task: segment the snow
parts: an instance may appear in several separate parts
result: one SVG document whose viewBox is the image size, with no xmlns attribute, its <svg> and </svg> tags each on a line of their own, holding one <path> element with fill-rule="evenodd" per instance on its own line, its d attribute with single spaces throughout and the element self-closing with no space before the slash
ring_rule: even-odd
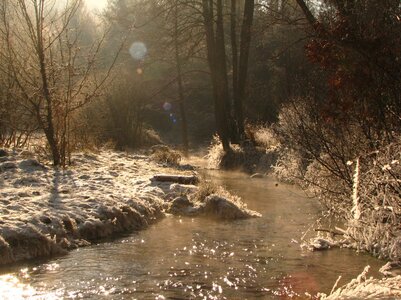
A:
<svg viewBox="0 0 401 300">
<path fill-rule="evenodd" d="M 320 298 L 318 299 L 325 299 L 329 300 L 334 299 L 401 299 L 401 276 L 397 276 L 389 278 L 385 278 L 381 279 L 371 277 L 369 278 L 367 277 L 370 267 L 366 266 L 362 273 L 356 278 L 351 280 L 350 282 L 334 291 L 328 296 L 324 294 L 319 294 Z"/>
<path fill-rule="evenodd" d="M 153 179 L 155 174 L 165 173 L 175 175 L 196 175 L 194 171 L 177 168 L 173 169 L 156 163 L 146 156 L 131 154 L 124 152 L 102 151 L 98 153 L 81 153 L 74 155 L 72 166 L 66 169 L 52 167 L 49 162 L 42 162 L 35 158 L 33 154 L 26 151 L 7 151 L 7 155 L 0 158 L 0 265 L 37 257 L 64 253 L 69 249 L 88 245 L 92 242 L 104 238 L 112 237 L 120 233 L 143 229 L 164 216 L 171 206 L 172 201 L 178 197 L 184 195 L 190 198 L 199 190 L 196 185 L 187 185 L 170 182 L 161 182 Z M 242 202 L 233 202 L 228 198 L 224 205 L 218 206 L 218 216 L 224 216 L 224 207 L 230 208 L 230 214 L 234 216 L 249 217 L 257 215 L 246 209 Z M 234 209 L 236 214 L 231 214 Z"/>
<path fill-rule="evenodd" d="M 154 174 L 160 172 L 160 167 L 146 156 L 129 154 L 121 152 L 103 151 L 96 154 L 79 153 L 73 157 L 73 165 L 69 169 L 54 168 L 48 164 L 39 162 L 34 156 L 26 151 L 6 151 L 10 154 L 0 159 L 0 264 L 12 263 L 19 260 L 62 253 L 67 249 L 89 244 L 89 241 L 112 236 L 120 232 L 141 229 L 163 216 L 163 206 L 168 193 L 182 192 L 183 188 L 177 188 L 177 184 L 155 183 L 150 180 Z M 169 168 L 163 168 L 164 173 Z"/>
</svg>

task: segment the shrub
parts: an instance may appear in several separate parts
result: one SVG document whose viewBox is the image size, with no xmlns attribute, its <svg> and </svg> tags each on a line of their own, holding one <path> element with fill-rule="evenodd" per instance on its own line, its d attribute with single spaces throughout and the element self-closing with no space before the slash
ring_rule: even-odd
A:
<svg viewBox="0 0 401 300">
<path fill-rule="evenodd" d="M 257 125 L 247 124 L 245 129 L 247 135 L 256 146 L 262 147 L 268 151 L 273 151 L 280 147 L 280 144 L 272 128 L 266 125 Z"/>
<path fill-rule="evenodd" d="M 278 149 L 278 157 L 276 162 L 272 168 L 272 172 L 280 181 L 289 183 L 294 184 L 296 183 L 301 184 L 304 177 L 305 171 L 302 162 L 302 158 L 299 153 L 291 149 L 282 147 Z"/>
<path fill-rule="evenodd" d="M 326 120 L 317 112 L 316 103 L 308 99 L 298 100 L 281 109 L 279 121 L 276 131 L 281 144 L 280 155 L 278 162 L 274 169 L 275 174 L 282 178 L 299 184 L 313 193 L 327 209 L 330 214 L 340 218 L 342 222 L 347 228 L 345 232 L 349 245 L 355 248 L 365 250 L 378 256 L 395 259 L 401 258 L 401 185 L 400 151 L 401 147 L 401 140 L 394 131 L 392 140 L 387 136 L 367 131 L 355 118 L 345 121 Z"/>
<path fill-rule="evenodd" d="M 246 127 L 246 132 L 248 139 L 240 145 L 234 144 L 230 144 L 231 151 L 226 153 L 223 148 L 217 136 L 214 137 L 208 149 L 208 153 L 206 156 L 210 168 L 218 169 L 219 168 L 232 170 L 236 169 L 251 173 L 258 171 L 264 172 L 270 170 L 270 167 L 275 164 L 277 157 L 277 151 L 279 147 L 279 144 L 270 128 L 259 125 L 248 125 Z"/>
<path fill-rule="evenodd" d="M 401 160 L 401 138 L 398 136 L 397 140 L 381 149 L 360 157 L 354 161 L 352 165 L 355 169 L 352 207 L 349 211 L 348 220 L 348 233 L 356 242 L 356 247 L 370 252 L 381 257 L 395 259 L 401 259 L 401 168 L 400 164 Z"/>
</svg>

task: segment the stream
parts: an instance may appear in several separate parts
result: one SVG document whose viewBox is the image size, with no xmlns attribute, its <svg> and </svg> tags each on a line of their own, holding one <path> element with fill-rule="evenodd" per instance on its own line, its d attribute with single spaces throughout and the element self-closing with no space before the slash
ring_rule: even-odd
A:
<svg viewBox="0 0 401 300">
<path fill-rule="evenodd" d="M 300 245 L 302 236 L 319 216 L 321 209 L 316 200 L 308 198 L 296 187 L 280 184 L 269 178 L 253 179 L 242 173 L 216 171 L 208 171 L 207 176 L 233 193 L 241 196 L 248 207 L 261 213 L 264 217 L 231 222 L 217 221 L 201 218 L 183 218 L 168 216 L 146 230 L 94 245 L 72 251 L 68 255 L 43 261 L 35 261 L 7 269 L 0 269 L 0 299 L 72 299 L 76 298 L 93 299 L 270 299 L 306 298 L 306 292 L 313 295 L 320 291 L 328 294 L 340 274 L 340 286 L 355 277 L 368 265 L 377 271 L 383 263 L 366 254 L 344 249 L 336 249 L 320 252 L 311 252 L 301 249 Z"/>
</svg>

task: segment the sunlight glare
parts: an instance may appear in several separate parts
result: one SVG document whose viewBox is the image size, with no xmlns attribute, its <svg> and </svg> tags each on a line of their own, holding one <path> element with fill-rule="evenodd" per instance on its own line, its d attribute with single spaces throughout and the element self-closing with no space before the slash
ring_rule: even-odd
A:
<svg viewBox="0 0 401 300">
<path fill-rule="evenodd" d="M 4 275 L 0 276 L 0 299 L 32 299 L 34 298 L 46 300 L 49 299 L 63 299 L 55 292 L 46 293 L 44 294 L 40 293 L 30 285 L 20 280 L 20 278 L 27 279 L 30 277 L 27 273 L 28 269 L 22 269 L 20 276 L 16 276 L 9 274 Z"/>
<path fill-rule="evenodd" d="M 21 283 L 17 277 L 10 275 L 2 275 L 4 276 L 0 276 L 0 295 L 1 295 L 10 299 L 19 299 L 34 296 L 36 292 L 31 286 Z"/>
<path fill-rule="evenodd" d="M 108 3 L 108 0 L 85 0 L 85 3 L 89 10 L 100 10 L 98 11 L 105 9 Z"/>
</svg>

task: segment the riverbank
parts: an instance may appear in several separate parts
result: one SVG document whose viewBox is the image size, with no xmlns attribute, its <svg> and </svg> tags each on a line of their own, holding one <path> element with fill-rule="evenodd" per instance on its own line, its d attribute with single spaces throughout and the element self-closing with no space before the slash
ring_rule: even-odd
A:
<svg viewBox="0 0 401 300">
<path fill-rule="evenodd" d="M 169 173 L 185 175 L 193 175 L 195 171 L 186 171 L 164 166 L 151 160 L 148 156 L 109 151 L 102 151 L 98 153 L 82 153 L 74 155 L 72 165 L 68 169 L 54 168 L 49 163 L 38 161 L 31 152 L 22 151 L 5 151 L 0 159 L 0 197 L 0 265 L 9 264 L 24 260 L 66 253 L 70 249 L 89 245 L 93 242 L 105 238 L 113 237 L 119 234 L 143 229 L 160 219 L 166 214 L 174 211 L 180 201 L 174 201 L 177 197 L 185 195 L 187 199 L 199 191 L 198 186 L 166 182 L 154 181 L 154 175 L 161 173 Z M 185 205 L 197 208 L 197 216 L 208 202 L 202 205 L 193 203 L 190 198 Z M 233 203 L 235 209 L 245 212 L 240 217 L 250 217 L 252 213 L 245 208 Z M 232 203 L 228 200 L 218 203 Z M 211 204 L 216 205 L 212 199 Z"/>
<path fill-rule="evenodd" d="M 401 294 L 400 259 L 400 229 L 398 220 L 399 216 L 399 197 L 394 195 L 399 189 L 399 152 L 393 151 L 398 157 L 388 157 L 379 152 L 374 171 L 362 174 L 359 160 L 355 163 L 351 161 L 346 163 L 349 173 L 354 175 L 352 179 L 354 183 L 350 190 L 343 188 L 339 179 L 335 178 L 318 168 L 316 163 L 306 166 L 300 157 L 296 156 L 278 143 L 267 129 L 258 132 L 256 144 L 264 147 L 266 152 L 260 151 L 256 154 L 258 147 L 232 145 L 232 153 L 225 153 L 220 143 L 214 142 L 209 149 L 207 158 L 212 167 L 219 169 L 238 169 L 248 172 L 251 178 L 262 178 L 270 174 L 278 181 L 289 183 L 308 191 L 327 207 L 333 207 L 331 213 L 336 212 L 342 219 L 345 229 L 334 227 L 320 228 L 321 222 L 315 222 L 314 229 L 318 232 L 316 237 L 302 244 L 306 249 L 314 251 L 335 248 L 348 248 L 369 253 L 376 257 L 390 261 L 378 271 L 389 278 L 368 278 L 364 275 L 337 289 L 333 288 L 332 293 L 328 296 L 320 294 L 328 299 L 358 299 L 367 298 L 374 299 L 381 298 L 388 299 L 399 298 Z M 330 197 L 330 193 L 324 193 L 324 187 L 320 190 L 316 188 L 315 183 L 322 183 L 340 190 L 335 197 Z M 385 186 L 394 188 L 383 189 L 374 196 L 375 185 L 367 186 L 368 182 L 373 183 L 381 182 Z M 374 203 L 382 198 L 387 199 L 380 206 L 376 205 L 373 209 L 368 203 L 369 198 Z M 393 171 L 394 178 L 388 176 L 389 171 Z M 386 207 L 384 203 L 392 203 Z M 312 177 L 315 181 L 307 180 Z"/>
<path fill-rule="evenodd" d="M 378 279 L 367 276 L 370 268 L 368 265 L 360 275 L 343 286 L 336 289 L 337 281 L 329 296 L 322 294 L 318 294 L 319 298 L 323 300 L 348 299 L 399 299 L 401 296 L 401 276 L 399 275 L 394 277 Z M 341 276 L 337 279 L 340 280 Z"/>
</svg>

